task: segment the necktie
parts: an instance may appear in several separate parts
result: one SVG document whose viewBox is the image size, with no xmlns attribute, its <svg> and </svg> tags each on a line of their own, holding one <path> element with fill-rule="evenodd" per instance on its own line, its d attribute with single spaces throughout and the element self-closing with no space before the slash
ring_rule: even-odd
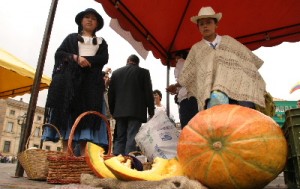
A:
<svg viewBox="0 0 300 189">
<path fill-rule="evenodd" d="M 215 45 L 212 43 L 210 43 L 210 46 L 214 49 L 216 49 L 217 43 Z"/>
</svg>

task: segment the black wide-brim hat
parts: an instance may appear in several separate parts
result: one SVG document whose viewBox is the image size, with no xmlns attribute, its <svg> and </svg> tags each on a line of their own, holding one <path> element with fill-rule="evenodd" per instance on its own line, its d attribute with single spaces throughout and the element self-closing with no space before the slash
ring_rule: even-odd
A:
<svg viewBox="0 0 300 189">
<path fill-rule="evenodd" d="M 96 31 L 100 31 L 98 30 L 102 29 L 103 25 L 104 25 L 104 21 L 101 15 L 95 10 L 91 8 L 87 8 L 86 10 L 81 12 L 76 15 L 75 20 L 75 21 L 79 27 L 81 26 L 81 22 L 83 18 L 86 14 L 91 13 L 95 15 L 97 19 L 98 25 L 96 29 Z"/>
</svg>

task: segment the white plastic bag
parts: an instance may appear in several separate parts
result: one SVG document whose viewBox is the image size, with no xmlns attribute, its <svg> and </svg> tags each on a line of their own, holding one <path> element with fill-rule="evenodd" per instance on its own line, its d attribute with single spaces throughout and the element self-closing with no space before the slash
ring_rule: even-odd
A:
<svg viewBox="0 0 300 189">
<path fill-rule="evenodd" d="M 159 157 L 167 159 L 173 158 L 173 157 L 177 156 L 177 145 L 180 132 L 176 129 L 174 122 L 172 122 L 164 111 L 158 111 L 148 122 L 142 125 L 140 129 L 135 138 L 137 144 L 149 161 L 152 161 L 155 157 Z"/>
</svg>

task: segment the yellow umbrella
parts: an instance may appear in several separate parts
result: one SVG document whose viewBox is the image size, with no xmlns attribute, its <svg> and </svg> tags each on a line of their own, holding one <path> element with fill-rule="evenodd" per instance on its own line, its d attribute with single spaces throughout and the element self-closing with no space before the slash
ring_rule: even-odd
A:
<svg viewBox="0 0 300 189">
<path fill-rule="evenodd" d="M 4 98 L 13 97 L 27 93 L 30 93 L 33 85 L 35 73 L 35 69 L 29 65 L 11 54 L 0 48 L 0 98 Z M 40 87 L 40 91 L 49 87 L 51 81 L 51 78 L 47 76 L 43 75 L 41 79 Z"/>
</svg>

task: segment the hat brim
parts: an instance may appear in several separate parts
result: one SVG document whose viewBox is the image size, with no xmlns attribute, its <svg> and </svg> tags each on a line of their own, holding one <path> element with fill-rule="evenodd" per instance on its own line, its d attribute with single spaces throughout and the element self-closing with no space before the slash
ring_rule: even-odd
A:
<svg viewBox="0 0 300 189">
<path fill-rule="evenodd" d="M 218 14 L 211 15 L 207 15 L 195 16 L 191 17 L 191 21 L 196 24 L 198 23 L 196 22 L 200 19 L 205 18 L 213 18 L 217 19 L 218 23 L 220 21 L 222 17 L 222 13 L 216 13 Z"/>
<path fill-rule="evenodd" d="M 99 13 L 92 9 L 88 9 L 86 10 L 81 12 L 76 15 L 75 20 L 75 21 L 78 26 L 81 26 L 81 22 L 85 14 L 91 13 L 95 15 L 96 15 L 97 21 L 98 21 L 98 25 L 96 29 L 96 31 L 100 31 L 98 30 L 102 29 L 103 25 L 104 25 L 104 21 L 102 17 Z"/>
</svg>

